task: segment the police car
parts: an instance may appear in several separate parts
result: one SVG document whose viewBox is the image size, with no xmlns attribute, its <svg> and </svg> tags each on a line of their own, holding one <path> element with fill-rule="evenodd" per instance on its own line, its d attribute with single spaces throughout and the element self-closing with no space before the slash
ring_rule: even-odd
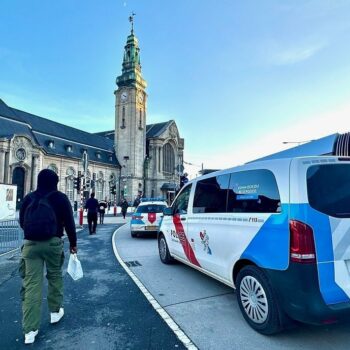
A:
<svg viewBox="0 0 350 350">
<path fill-rule="evenodd" d="M 138 234 L 153 233 L 157 233 L 161 220 L 163 216 L 163 209 L 167 207 L 167 203 L 163 199 L 151 198 L 143 198 L 133 214 L 132 219 L 130 225 L 131 236 L 135 238 Z"/>
</svg>

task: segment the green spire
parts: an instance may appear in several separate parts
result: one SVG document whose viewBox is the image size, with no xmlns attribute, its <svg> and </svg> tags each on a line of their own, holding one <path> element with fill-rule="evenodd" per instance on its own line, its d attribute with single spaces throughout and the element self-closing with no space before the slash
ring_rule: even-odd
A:
<svg viewBox="0 0 350 350">
<path fill-rule="evenodd" d="M 142 88 L 146 88 L 146 83 L 141 74 L 140 49 L 138 44 L 138 40 L 134 34 L 133 21 L 134 13 L 129 19 L 131 23 L 131 32 L 127 39 L 126 44 L 124 48 L 124 54 L 122 68 L 122 74 L 116 78 L 116 83 L 118 87 L 125 86 L 135 86 L 137 85 Z"/>
</svg>

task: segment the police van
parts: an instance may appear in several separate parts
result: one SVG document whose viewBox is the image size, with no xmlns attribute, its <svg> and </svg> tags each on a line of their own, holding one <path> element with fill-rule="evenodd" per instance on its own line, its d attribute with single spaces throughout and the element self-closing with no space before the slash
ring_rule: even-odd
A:
<svg viewBox="0 0 350 350">
<path fill-rule="evenodd" d="M 350 316 L 350 158 L 323 156 L 260 161 L 206 175 L 191 181 L 183 187 L 170 208 L 166 208 L 158 235 L 158 244 L 160 260 L 167 265 L 176 259 L 236 289 L 238 304 L 245 319 L 252 328 L 263 334 L 272 334 L 281 331 L 290 319 L 312 324 L 330 324 Z"/>
</svg>

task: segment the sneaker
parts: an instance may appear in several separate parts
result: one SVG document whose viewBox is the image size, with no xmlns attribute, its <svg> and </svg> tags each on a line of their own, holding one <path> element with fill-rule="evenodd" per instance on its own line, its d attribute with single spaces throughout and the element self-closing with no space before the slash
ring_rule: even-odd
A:
<svg viewBox="0 0 350 350">
<path fill-rule="evenodd" d="M 58 312 L 54 312 L 50 314 L 51 316 L 51 318 L 50 323 L 52 324 L 56 323 L 60 321 L 64 314 L 64 309 L 62 308 L 60 308 Z"/>
<path fill-rule="evenodd" d="M 25 334 L 25 339 L 24 343 L 26 344 L 30 344 L 34 343 L 36 335 L 38 334 L 38 330 L 34 331 L 30 331 L 30 332 Z"/>
</svg>

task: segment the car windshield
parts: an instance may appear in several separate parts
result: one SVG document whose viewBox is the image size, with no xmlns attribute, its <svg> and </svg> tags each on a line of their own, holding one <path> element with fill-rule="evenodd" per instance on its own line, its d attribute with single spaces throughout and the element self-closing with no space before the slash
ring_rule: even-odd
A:
<svg viewBox="0 0 350 350">
<path fill-rule="evenodd" d="M 163 209 L 167 206 L 163 205 L 149 204 L 151 205 L 142 205 L 137 208 L 136 213 L 159 213 L 163 212 Z"/>
<path fill-rule="evenodd" d="M 307 172 L 307 179 L 308 197 L 310 206 L 319 211 L 328 215 L 341 218 L 350 218 L 350 164 L 325 164 L 323 165 L 311 166 Z"/>
</svg>

